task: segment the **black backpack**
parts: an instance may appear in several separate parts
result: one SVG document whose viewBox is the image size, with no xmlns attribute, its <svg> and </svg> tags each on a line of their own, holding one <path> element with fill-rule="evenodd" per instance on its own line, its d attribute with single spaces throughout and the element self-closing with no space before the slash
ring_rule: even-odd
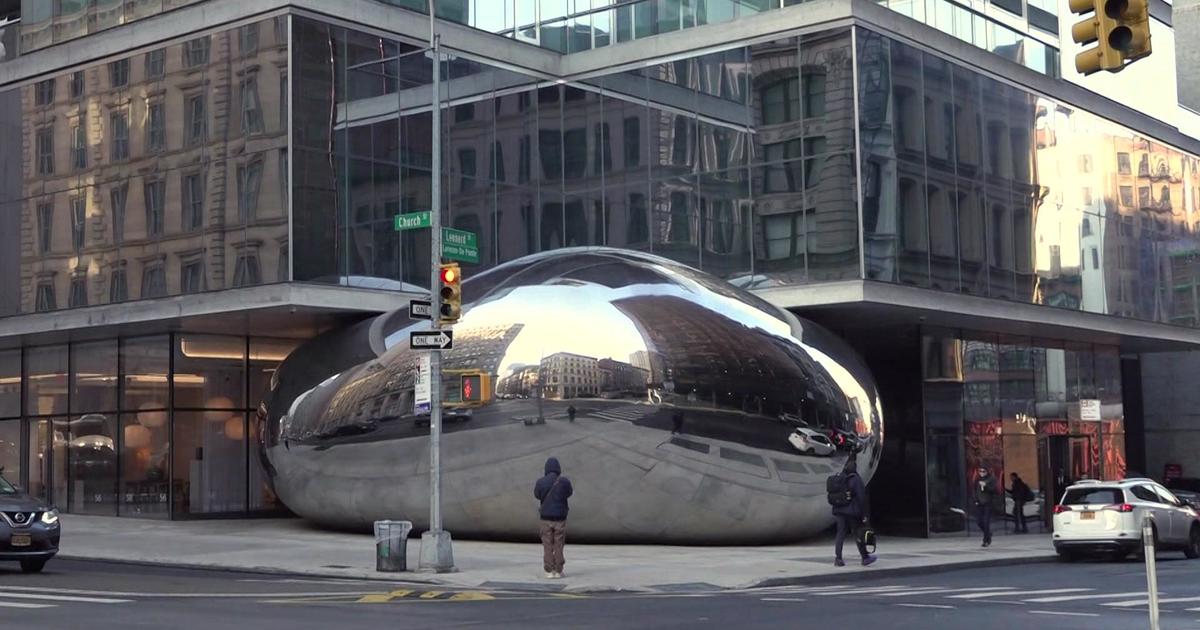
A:
<svg viewBox="0 0 1200 630">
<path fill-rule="evenodd" d="M 853 504 L 853 495 L 849 481 L 849 474 L 842 472 L 827 477 L 827 498 L 830 505 L 834 507 L 844 507 Z"/>
</svg>

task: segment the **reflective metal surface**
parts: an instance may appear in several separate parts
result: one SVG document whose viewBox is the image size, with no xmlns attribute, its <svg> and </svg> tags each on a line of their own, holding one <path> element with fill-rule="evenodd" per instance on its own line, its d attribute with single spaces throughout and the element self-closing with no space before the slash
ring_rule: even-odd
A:
<svg viewBox="0 0 1200 630">
<path fill-rule="evenodd" d="M 528 537 L 537 530 L 532 489 L 547 456 L 557 456 L 576 488 L 569 519 L 572 539 L 681 542 L 744 542 L 794 539 L 815 533 L 831 523 L 824 482 L 857 449 L 860 472 L 869 480 L 881 456 L 882 416 L 874 380 L 853 352 L 831 334 L 750 294 L 678 263 L 643 253 L 605 248 L 572 248 L 525 257 L 465 281 L 466 313 L 454 329 L 454 348 L 445 354 L 444 525 L 458 536 Z M 422 527 L 428 515 L 428 416 L 414 413 L 414 390 L 421 354 L 408 349 L 409 332 L 428 325 L 408 320 L 406 308 L 313 340 L 284 361 L 260 410 L 264 454 L 279 497 L 298 514 L 330 526 L 359 528 L 377 519 L 404 518 Z"/>
</svg>

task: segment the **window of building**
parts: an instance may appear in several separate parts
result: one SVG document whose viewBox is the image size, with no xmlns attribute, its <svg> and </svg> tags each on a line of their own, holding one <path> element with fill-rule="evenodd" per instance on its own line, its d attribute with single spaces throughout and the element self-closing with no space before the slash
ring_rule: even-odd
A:
<svg viewBox="0 0 1200 630">
<path fill-rule="evenodd" d="M 593 169 L 598 174 L 611 171 L 612 167 L 609 126 L 608 123 L 599 123 L 594 126 L 594 142 Z"/>
<path fill-rule="evenodd" d="M 206 139 L 207 129 L 207 120 L 206 99 L 203 93 L 188 95 L 184 101 L 185 106 L 184 145 L 190 147 L 201 143 Z"/>
<path fill-rule="evenodd" d="M 640 193 L 631 193 L 628 200 L 629 208 L 626 241 L 630 244 L 646 242 L 649 238 L 649 222 L 645 195 Z"/>
<path fill-rule="evenodd" d="M 277 178 L 280 186 L 280 192 L 281 206 L 286 212 L 289 204 L 289 182 L 288 149 L 281 147 L 279 155 L 279 173 Z"/>
<path fill-rule="evenodd" d="M 181 265 L 180 290 L 184 294 L 189 294 L 201 292 L 205 290 L 204 267 L 202 259 L 184 260 Z"/>
<path fill-rule="evenodd" d="M 506 179 L 503 146 L 501 142 L 493 142 L 491 156 L 491 165 L 490 175 L 492 180 L 496 182 L 504 182 Z"/>
<path fill-rule="evenodd" d="M 52 78 L 38 82 L 35 87 L 35 105 L 43 106 L 52 104 L 54 100 L 56 80 Z"/>
<path fill-rule="evenodd" d="M 79 120 L 71 127 L 71 157 L 72 167 L 76 170 L 83 170 L 87 168 L 86 117 L 86 113 L 81 113 Z"/>
<path fill-rule="evenodd" d="M 257 251 L 250 249 L 239 252 L 235 265 L 233 284 L 234 287 L 240 287 L 256 285 L 261 283 L 261 274 L 259 258 Z"/>
<path fill-rule="evenodd" d="M 281 15 L 272 19 L 275 42 L 278 45 L 283 45 L 287 43 L 287 15 Z"/>
<path fill-rule="evenodd" d="M 587 145 L 586 128 L 567 130 L 563 138 L 565 156 L 564 165 L 565 177 L 569 179 L 581 178 L 585 175 L 587 164 Z"/>
<path fill-rule="evenodd" d="M 763 87 L 759 94 L 763 125 L 777 124 L 797 120 L 800 116 L 800 91 L 799 78 L 794 76 L 777 80 Z"/>
<path fill-rule="evenodd" d="M 472 148 L 463 148 L 458 151 L 460 183 L 460 191 L 467 191 L 473 188 L 476 175 L 476 151 Z"/>
<path fill-rule="evenodd" d="M 1091 249 L 1092 267 L 1095 270 L 1099 270 L 1100 266 L 1098 248 L 1092 247 Z"/>
<path fill-rule="evenodd" d="M 277 263 L 276 277 L 278 282 L 285 282 L 290 280 L 289 267 L 290 269 L 289 248 L 288 244 L 284 243 L 280 245 L 280 251 Z"/>
<path fill-rule="evenodd" d="M 539 130 L 539 153 L 545 179 L 557 180 L 562 178 L 562 137 L 561 132 L 554 130 Z"/>
<path fill-rule="evenodd" d="M 88 305 L 87 290 L 87 277 L 86 272 L 76 272 L 71 279 L 68 306 L 72 308 L 84 307 Z"/>
<path fill-rule="evenodd" d="M 1160 207 L 1165 208 L 1169 208 L 1171 204 L 1170 190 L 1168 186 L 1165 185 L 1161 187 L 1161 192 L 1159 200 Z"/>
<path fill-rule="evenodd" d="M 71 213 L 71 227 L 73 251 L 78 252 L 83 249 L 85 238 L 86 216 L 85 197 L 81 196 L 72 196 L 69 200 L 69 205 Z"/>
<path fill-rule="evenodd" d="M 36 150 L 37 154 L 37 166 L 38 174 L 43 175 L 52 175 L 54 171 L 53 146 L 53 127 L 49 125 L 37 129 L 35 137 Z"/>
<path fill-rule="evenodd" d="M 279 82 L 279 115 L 280 129 L 286 129 L 288 122 L 289 103 L 288 94 L 288 75 L 282 72 Z"/>
<path fill-rule="evenodd" d="M 110 116 L 110 128 L 111 138 L 110 157 L 112 162 L 118 162 L 123 161 L 129 158 L 129 114 L 127 110 L 113 111 Z"/>
<path fill-rule="evenodd" d="M 778 260 L 792 258 L 803 254 L 803 213 L 796 213 L 771 215 L 763 217 L 763 224 L 766 248 L 766 256 L 768 260 Z"/>
<path fill-rule="evenodd" d="M 81 69 L 80 71 L 76 71 L 71 74 L 68 81 L 69 91 L 69 97 L 72 99 L 78 99 L 82 97 L 84 93 L 84 73 Z"/>
<path fill-rule="evenodd" d="M 147 153 L 156 153 L 162 151 L 165 147 L 165 110 L 164 103 L 160 100 L 150 101 L 148 107 L 146 139 L 146 147 Z"/>
<path fill-rule="evenodd" d="M 240 87 L 241 101 L 241 129 L 244 134 L 251 134 L 262 133 L 264 129 L 264 124 L 256 77 L 250 76 L 241 81 Z"/>
<path fill-rule="evenodd" d="M 255 220 L 257 215 L 263 167 L 262 160 L 254 160 L 238 167 L 238 207 L 240 221 L 249 222 Z"/>
<path fill-rule="evenodd" d="M 475 118 L 475 103 L 467 103 L 454 107 L 454 121 L 457 123 L 461 123 L 473 121 Z"/>
<path fill-rule="evenodd" d="M 162 297 L 166 295 L 166 287 L 165 266 L 161 261 L 159 262 L 147 263 L 143 269 L 141 289 L 141 298 L 151 298 Z"/>
<path fill-rule="evenodd" d="M 1094 204 L 1094 199 L 1092 189 L 1089 187 L 1084 187 L 1081 192 L 1082 194 L 1083 203 L 1086 207 L 1090 207 Z"/>
<path fill-rule="evenodd" d="M 802 151 L 802 144 L 800 140 L 790 140 L 785 142 L 763 145 L 764 160 L 769 164 L 764 168 L 765 173 L 763 188 L 764 193 L 795 192 L 800 190 L 800 174 L 796 167 Z"/>
<path fill-rule="evenodd" d="M 46 254 L 50 253 L 52 245 L 53 213 L 53 202 L 42 202 L 37 205 L 38 231 L 38 249 L 39 253 Z"/>
<path fill-rule="evenodd" d="M 1146 186 L 1138 187 L 1138 198 L 1139 206 L 1143 208 L 1149 208 L 1152 204 L 1150 187 Z"/>
<path fill-rule="evenodd" d="M 128 286 L 126 266 L 124 261 L 119 261 L 111 272 L 110 276 L 109 291 L 109 302 L 114 303 L 125 302 L 128 298 Z"/>
<path fill-rule="evenodd" d="M 806 188 L 812 188 L 820 183 L 822 166 L 825 160 L 824 154 L 827 150 L 826 138 L 822 137 L 804 138 L 804 179 Z"/>
<path fill-rule="evenodd" d="M 252 23 L 239 28 L 238 33 L 239 51 L 242 56 L 248 56 L 254 54 L 259 49 L 259 27 L 258 23 Z"/>
<path fill-rule="evenodd" d="M 1150 175 L 1150 169 L 1149 158 L 1148 154 L 1142 154 L 1139 161 L 1139 176 L 1145 177 Z"/>
<path fill-rule="evenodd" d="M 1081 235 L 1085 237 L 1092 235 L 1091 221 L 1088 217 L 1084 217 L 1081 224 Z"/>
<path fill-rule="evenodd" d="M 624 119 L 623 124 L 623 144 L 624 164 L 626 168 L 630 168 L 637 167 L 640 163 L 641 146 L 640 118 L 636 117 L 629 117 Z"/>
<path fill-rule="evenodd" d="M 56 310 L 56 299 L 54 287 L 52 280 L 42 280 L 37 284 L 35 304 L 35 310 L 39 312 L 44 312 Z"/>
<path fill-rule="evenodd" d="M 108 63 L 108 70 L 110 83 L 110 87 L 115 89 L 127 86 L 129 82 L 129 77 L 130 63 L 129 59 L 122 59 Z"/>
<path fill-rule="evenodd" d="M 823 117 L 826 112 L 826 101 L 827 79 L 825 72 L 806 72 L 803 76 L 803 114 L 805 118 Z"/>
<path fill-rule="evenodd" d="M 1130 186 L 1120 186 L 1119 190 L 1121 203 L 1124 206 L 1129 207 L 1133 207 L 1134 204 L 1133 199 L 1133 188 Z"/>
<path fill-rule="evenodd" d="M 200 172 L 184 173 L 181 179 L 181 203 L 182 229 L 186 231 L 201 229 L 204 224 L 204 174 Z"/>
<path fill-rule="evenodd" d="M 1117 153 L 1118 161 L 1118 170 L 1119 174 L 1127 175 L 1131 174 L 1131 162 L 1129 153 L 1121 152 Z"/>
<path fill-rule="evenodd" d="M 144 201 L 146 217 L 146 232 L 148 237 L 157 237 L 163 235 L 164 228 L 165 180 L 154 180 L 144 183 Z"/>
<path fill-rule="evenodd" d="M 158 49 L 147 52 L 145 58 L 145 73 L 147 80 L 161 79 L 165 74 L 165 49 Z"/>
<path fill-rule="evenodd" d="M 528 135 L 522 135 L 519 140 L 518 183 L 528 183 L 530 178 L 531 146 L 531 137 Z"/>
<path fill-rule="evenodd" d="M 204 65 L 209 64 L 210 48 L 210 36 L 205 36 L 185 42 L 183 46 L 183 63 L 186 68 L 193 68 Z"/>
<path fill-rule="evenodd" d="M 1079 166 L 1080 172 L 1085 173 L 1091 173 L 1093 169 L 1092 166 L 1092 155 L 1079 155 Z"/>
</svg>

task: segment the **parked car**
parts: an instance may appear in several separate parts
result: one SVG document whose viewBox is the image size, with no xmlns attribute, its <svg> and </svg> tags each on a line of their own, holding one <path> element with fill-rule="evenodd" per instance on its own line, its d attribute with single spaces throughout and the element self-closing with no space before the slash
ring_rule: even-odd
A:
<svg viewBox="0 0 1200 630">
<path fill-rule="evenodd" d="M 806 454 L 813 455 L 827 456 L 833 454 L 836 450 L 829 438 L 822 433 L 810 428 L 798 427 L 789 435 L 788 440 L 793 447 Z"/>
<path fill-rule="evenodd" d="M 0 468 L 0 561 L 18 561 L 23 571 L 27 573 L 36 573 L 41 571 L 48 560 L 54 557 L 58 550 L 61 530 L 58 511 L 40 500 L 32 498 L 21 492 L 5 479 Z"/>
<path fill-rule="evenodd" d="M 1061 559 L 1070 560 L 1087 553 L 1104 553 L 1118 559 L 1142 548 L 1142 525 L 1145 514 L 1152 514 L 1156 549 L 1182 550 L 1189 559 L 1200 558 L 1200 515 L 1194 506 L 1180 499 L 1160 484 L 1144 477 L 1111 482 L 1085 480 L 1069 486 L 1053 513 L 1053 544 Z"/>
</svg>

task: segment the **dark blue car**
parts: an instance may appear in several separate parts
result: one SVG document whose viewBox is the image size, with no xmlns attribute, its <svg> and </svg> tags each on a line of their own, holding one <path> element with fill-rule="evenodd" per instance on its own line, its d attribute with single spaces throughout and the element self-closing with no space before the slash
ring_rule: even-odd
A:
<svg viewBox="0 0 1200 630">
<path fill-rule="evenodd" d="M 48 561 L 58 552 L 61 530 L 58 510 L 21 492 L 4 478 L 0 468 L 0 561 L 19 561 L 23 571 L 27 573 L 39 573 Z"/>
</svg>

